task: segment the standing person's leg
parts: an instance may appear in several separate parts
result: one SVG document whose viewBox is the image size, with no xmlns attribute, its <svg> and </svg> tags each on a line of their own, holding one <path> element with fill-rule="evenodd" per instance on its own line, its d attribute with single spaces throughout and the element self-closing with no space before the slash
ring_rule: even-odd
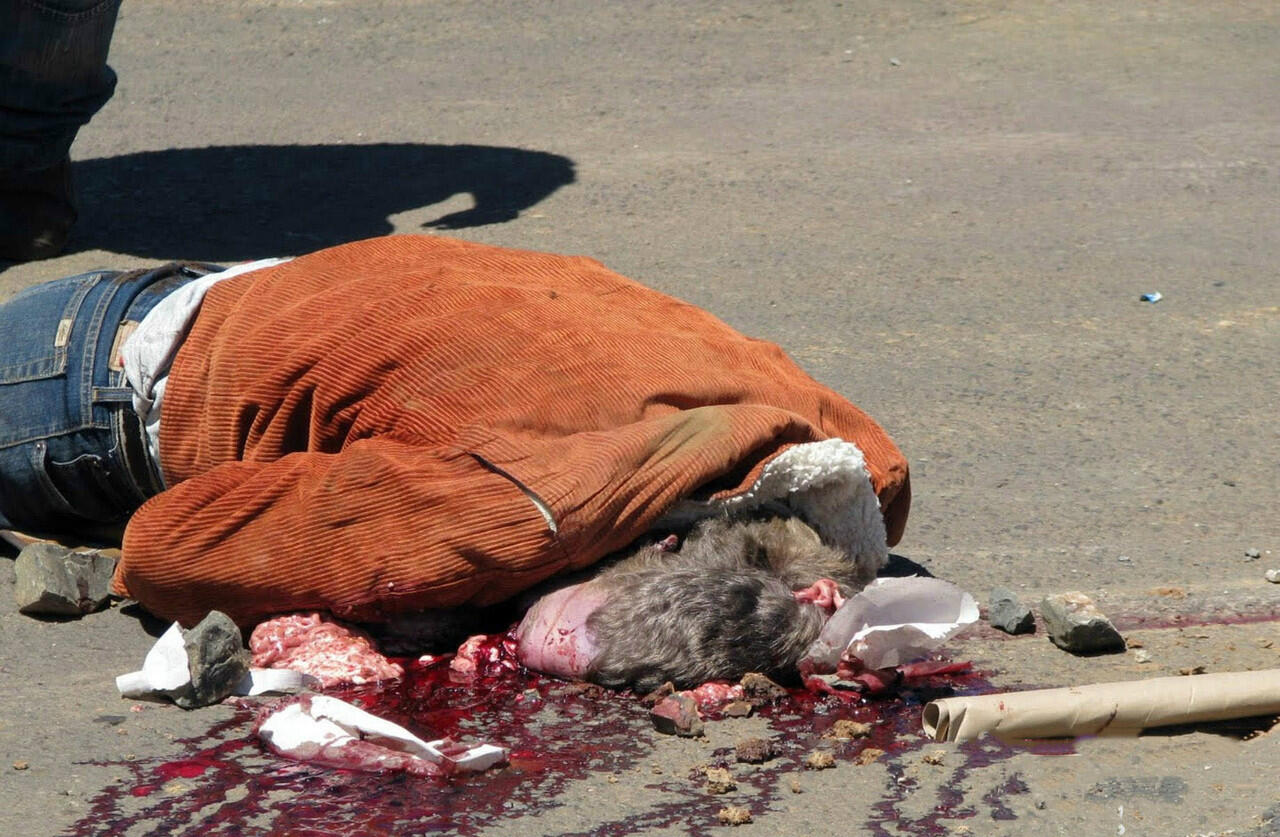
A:
<svg viewBox="0 0 1280 837">
<path fill-rule="evenodd" d="M 69 149 L 79 128 L 88 122 L 111 96 L 117 79 L 106 63 L 113 30 L 121 0 L 0 0 L 0 259 L 29 260 L 54 256 L 64 245 L 76 217 L 70 177 Z"/>
</svg>

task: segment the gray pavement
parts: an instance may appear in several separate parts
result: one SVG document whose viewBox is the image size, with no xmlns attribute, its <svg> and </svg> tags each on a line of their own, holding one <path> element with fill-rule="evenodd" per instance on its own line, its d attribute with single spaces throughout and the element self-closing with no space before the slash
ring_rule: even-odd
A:
<svg viewBox="0 0 1280 837">
<path fill-rule="evenodd" d="M 983 632 L 955 646 L 1001 687 L 1140 678 L 1203 665 L 1212 671 L 1280 667 L 1280 587 L 1261 578 L 1280 556 L 1280 10 L 1273 1 L 993 2 L 484 3 L 413 0 L 127 0 L 111 53 L 120 89 L 74 147 L 84 209 L 71 249 L 57 260 L 0 268 L 0 296 L 79 270 L 194 258 L 225 262 L 295 253 L 378 233 L 435 231 L 490 243 L 595 256 L 622 273 L 701 305 L 747 333 L 782 343 L 809 371 L 881 420 L 911 460 L 915 503 L 900 553 L 981 596 L 999 584 L 1029 599 L 1073 588 L 1090 592 L 1153 657 L 1071 658 L 1037 637 L 1003 641 Z M 785 761 L 753 774 L 729 800 L 753 808 L 755 832 L 779 834 L 1280 834 L 1280 732 L 1245 741 L 1199 732 L 1080 744 L 1073 755 L 980 752 L 948 745 L 936 766 L 917 743 L 876 763 L 808 773 Z M 130 711 L 111 684 L 152 642 L 137 619 L 114 610 L 71 623 L 38 623 L 15 613 L 0 564 L 0 834 L 383 834 L 348 813 L 330 822 L 283 790 L 234 827 L 216 818 L 252 791 L 200 797 L 197 777 L 136 797 L 136 765 L 178 759 L 232 709 Z M 630 759 L 568 779 L 507 810 L 468 819 L 465 793 L 448 820 L 396 825 L 395 833 L 709 833 L 723 830 L 688 770 L 745 731 L 802 739 L 761 718 L 712 725 L 709 742 L 658 739 L 638 724 Z"/>
</svg>

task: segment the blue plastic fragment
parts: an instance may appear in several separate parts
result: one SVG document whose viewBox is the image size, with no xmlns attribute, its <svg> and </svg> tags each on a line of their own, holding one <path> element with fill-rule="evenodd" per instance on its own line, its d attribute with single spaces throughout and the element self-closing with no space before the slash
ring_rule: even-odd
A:
<svg viewBox="0 0 1280 837">
<path fill-rule="evenodd" d="M 1141 294 L 1140 299 L 1142 301 L 1153 303 L 1159 302 L 1163 297 L 1161 293 L 1157 291 Z"/>
</svg>

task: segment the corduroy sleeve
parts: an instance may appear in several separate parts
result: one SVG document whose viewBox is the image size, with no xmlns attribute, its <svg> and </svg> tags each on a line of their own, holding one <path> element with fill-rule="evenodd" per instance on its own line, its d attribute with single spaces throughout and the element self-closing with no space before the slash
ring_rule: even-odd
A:
<svg viewBox="0 0 1280 837">
<path fill-rule="evenodd" d="M 116 593 L 143 600 L 155 614 L 189 624 L 201 618 L 215 601 L 243 626 L 284 611 L 318 608 L 355 620 L 373 620 L 388 613 L 411 609 L 494 603 L 534 584 L 567 565 L 565 554 L 536 506 L 517 485 L 461 449 L 429 449 L 383 438 L 357 441 L 339 453 L 295 453 L 271 462 L 230 462 L 179 484 L 148 501 L 129 522 L 114 582 Z M 309 567 L 304 578 L 280 568 Z"/>
</svg>

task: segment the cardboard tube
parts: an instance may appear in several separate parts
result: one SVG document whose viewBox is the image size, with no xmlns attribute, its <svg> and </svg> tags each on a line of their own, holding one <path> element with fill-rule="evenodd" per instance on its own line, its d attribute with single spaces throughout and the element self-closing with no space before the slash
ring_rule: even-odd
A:
<svg viewBox="0 0 1280 837">
<path fill-rule="evenodd" d="M 947 698 L 928 703 L 921 720 L 926 734 L 938 741 L 967 741 L 987 732 L 1007 740 L 1108 735 L 1133 735 L 1149 727 L 1235 719 L 1280 713 L 1280 669 L 1166 677 L 1138 681 L 1110 683 L 979 696 Z"/>
</svg>

